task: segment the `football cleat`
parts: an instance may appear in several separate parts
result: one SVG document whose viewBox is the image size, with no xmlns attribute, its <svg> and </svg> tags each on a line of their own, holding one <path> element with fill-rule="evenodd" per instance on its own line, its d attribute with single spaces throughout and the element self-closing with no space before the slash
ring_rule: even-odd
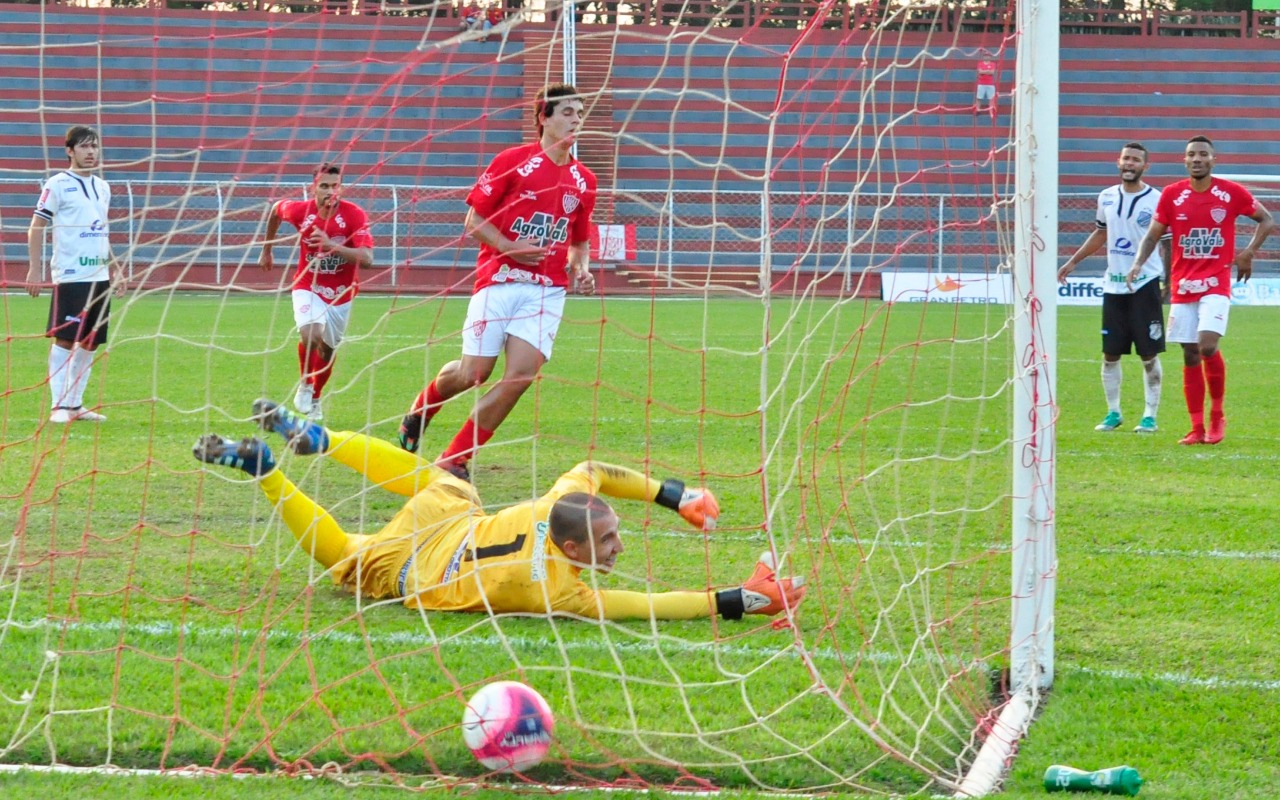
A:
<svg viewBox="0 0 1280 800">
<path fill-rule="evenodd" d="M 276 433 L 284 438 L 289 448 L 295 453 L 301 455 L 323 454 L 329 447 L 328 431 L 322 426 L 268 399 L 259 399 L 252 404 L 252 417 L 264 430 Z"/>
<path fill-rule="evenodd" d="M 1133 429 L 1135 433 L 1154 433 L 1158 431 L 1158 426 L 1154 417 L 1150 416 L 1144 416 L 1140 421 L 1138 425 Z"/>
<path fill-rule="evenodd" d="M 1225 418 L 1211 419 L 1207 432 L 1204 437 L 1204 444 L 1215 445 L 1223 441 L 1225 437 Z"/>
<path fill-rule="evenodd" d="M 467 462 L 450 460 L 446 461 L 437 461 L 435 465 L 459 480 L 470 483 L 471 480 Z"/>
<path fill-rule="evenodd" d="M 195 458 L 206 463 L 217 464 L 242 470 L 254 477 L 260 477 L 273 471 L 276 465 L 269 447 L 261 440 L 251 436 L 238 441 L 210 433 L 200 438 L 193 447 L 193 454 Z"/>
<path fill-rule="evenodd" d="M 313 402 L 313 390 L 311 385 L 303 382 L 296 391 L 293 402 L 295 409 L 302 414 L 307 414 L 311 413 Z"/>
<path fill-rule="evenodd" d="M 311 410 L 307 416 L 309 420 L 315 423 L 321 423 L 323 420 L 323 412 L 320 398 L 313 398 Z"/>
<path fill-rule="evenodd" d="M 1123 424 L 1122 415 L 1118 412 L 1113 411 L 1108 413 L 1102 422 L 1095 426 L 1095 430 L 1103 432 L 1114 431 L 1120 428 Z"/>
<path fill-rule="evenodd" d="M 74 418 L 72 409 L 59 407 L 52 409 L 49 419 L 50 423 L 60 424 L 72 422 Z"/>
<path fill-rule="evenodd" d="M 398 441 L 401 448 L 411 453 L 417 453 L 421 437 L 429 423 L 422 411 L 406 414 L 403 418 L 398 431 Z"/>
<path fill-rule="evenodd" d="M 1199 428 L 1195 428 L 1178 441 L 1180 445 L 1197 445 L 1206 443 L 1205 431 Z"/>
</svg>

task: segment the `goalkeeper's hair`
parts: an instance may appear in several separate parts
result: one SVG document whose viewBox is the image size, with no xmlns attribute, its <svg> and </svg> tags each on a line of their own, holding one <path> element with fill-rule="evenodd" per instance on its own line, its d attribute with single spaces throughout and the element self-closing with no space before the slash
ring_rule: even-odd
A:
<svg viewBox="0 0 1280 800">
<path fill-rule="evenodd" d="M 99 142 L 100 138 L 98 132 L 92 127 L 80 125 L 74 125 L 67 129 L 64 140 L 66 148 L 73 148 L 85 142 Z M 67 159 L 71 160 L 69 154 Z"/>
<path fill-rule="evenodd" d="M 542 136 L 544 126 L 542 120 L 553 115 L 560 100 L 569 99 L 580 99 L 578 91 L 574 85 L 566 83 L 555 83 L 546 86 L 539 90 L 535 96 L 534 109 L 535 125 L 538 138 Z"/>
<path fill-rule="evenodd" d="M 318 178 L 323 175 L 336 175 L 341 177 L 341 166 L 330 162 L 321 162 L 313 171 L 313 178 Z"/>
<path fill-rule="evenodd" d="M 591 537 L 591 527 L 598 519 L 615 512 L 601 497 L 581 492 L 574 492 L 565 495 L 556 501 L 552 508 L 548 519 L 551 538 L 559 546 L 571 541 L 579 545 L 585 545 Z"/>
</svg>

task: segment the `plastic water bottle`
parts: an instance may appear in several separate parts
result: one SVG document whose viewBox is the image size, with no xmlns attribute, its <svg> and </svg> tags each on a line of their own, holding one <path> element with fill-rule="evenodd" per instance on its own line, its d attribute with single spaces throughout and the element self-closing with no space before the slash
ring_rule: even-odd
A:
<svg viewBox="0 0 1280 800">
<path fill-rule="evenodd" d="M 1044 786 L 1047 792 L 1095 792 L 1118 795 L 1137 796 L 1143 782 L 1136 769 L 1128 766 L 1122 766 L 1094 771 L 1079 770 L 1068 766 L 1054 765 L 1047 769 L 1044 776 Z"/>
</svg>

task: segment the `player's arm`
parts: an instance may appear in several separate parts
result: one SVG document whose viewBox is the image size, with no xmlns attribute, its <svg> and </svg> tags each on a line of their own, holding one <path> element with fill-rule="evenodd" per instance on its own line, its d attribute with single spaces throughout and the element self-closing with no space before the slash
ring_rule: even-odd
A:
<svg viewBox="0 0 1280 800">
<path fill-rule="evenodd" d="M 1167 230 L 1167 226 L 1159 221 L 1153 220 L 1146 234 L 1140 244 L 1131 269 L 1127 277 L 1126 284 L 1131 290 L 1133 282 L 1138 278 L 1142 268 L 1150 257 Z"/>
<path fill-rule="evenodd" d="M 715 528 L 719 513 L 718 501 L 709 489 L 701 488 L 688 489 L 683 481 L 673 478 L 662 481 L 648 477 L 632 469 L 595 461 L 584 461 L 575 466 L 568 474 L 586 476 L 597 492 L 613 497 L 651 502 L 677 512 L 690 523 L 704 531 L 709 531 Z"/>
<path fill-rule="evenodd" d="M 576 243 L 569 247 L 567 266 L 572 285 L 575 291 L 585 295 L 593 294 L 595 290 L 595 282 L 590 270 L 590 240 Z"/>
<path fill-rule="evenodd" d="M 1080 262 L 1092 255 L 1106 243 L 1106 229 L 1099 227 L 1094 230 L 1080 247 L 1063 265 L 1060 269 L 1057 276 L 1060 283 L 1065 283 L 1067 276 L 1074 271 Z"/>
<path fill-rule="evenodd" d="M 1255 232 L 1248 245 L 1236 255 L 1237 279 L 1246 282 L 1252 273 L 1252 260 L 1276 226 L 1274 219 L 1268 210 L 1259 202 L 1255 202 L 1255 212 L 1248 217 L 1258 223 Z"/>
<path fill-rule="evenodd" d="M 542 261 L 546 253 L 545 249 L 538 247 L 527 241 L 511 239 L 504 235 L 496 225 L 476 212 L 475 208 L 469 208 L 464 223 L 466 235 L 489 247 L 501 255 L 527 266 L 535 266 Z"/>
<path fill-rule="evenodd" d="M 43 263 L 43 250 L 45 231 L 48 225 L 48 220 L 39 214 L 34 213 L 28 231 L 28 246 L 29 266 L 26 278 L 27 293 L 32 297 L 38 297 L 40 293 L 40 282 Z"/>
<path fill-rule="evenodd" d="M 611 620 L 634 619 L 659 619 L 666 620 L 703 618 L 718 614 L 725 619 L 735 620 L 747 615 L 773 616 L 795 608 L 802 602 L 807 591 L 803 577 L 778 578 L 772 553 L 767 551 L 760 558 L 751 577 L 742 585 L 718 591 L 679 591 L 650 593 L 616 590 L 599 591 L 605 618 Z"/>
<path fill-rule="evenodd" d="M 263 244 L 258 263 L 261 269 L 270 270 L 274 268 L 273 249 L 282 219 L 280 212 L 283 201 L 279 201 L 271 205 L 267 218 L 267 225 Z"/>
</svg>

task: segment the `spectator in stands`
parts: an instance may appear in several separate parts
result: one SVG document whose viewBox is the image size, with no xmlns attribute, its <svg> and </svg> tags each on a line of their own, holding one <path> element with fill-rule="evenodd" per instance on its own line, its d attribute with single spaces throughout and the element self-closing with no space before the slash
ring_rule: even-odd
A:
<svg viewBox="0 0 1280 800">
<path fill-rule="evenodd" d="M 974 114 L 987 110 L 994 119 L 996 108 L 996 64 L 988 57 L 984 56 L 977 64 L 977 80 L 975 96 Z"/>
<path fill-rule="evenodd" d="M 403 449 L 416 453 L 424 428 L 447 400 L 482 385 L 491 375 L 501 354 L 506 359 L 502 378 L 478 399 L 468 419 L 435 463 L 458 476 L 469 475 L 467 464 L 476 450 L 488 442 L 550 358 L 570 287 L 584 294 L 594 294 L 595 282 L 589 268 L 591 220 L 596 201 L 597 176 L 573 155 L 573 145 L 586 122 L 583 100 L 573 85 L 558 83 L 538 91 L 533 104 L 536 141 L 502 151 L 480 177 L 466 199 L 469 209 L 464 222 L 465 233 L 480 244 L 475 286 L 462 333 L 462 359 L 448 362 L 413 402 L 401 425 L 398 438 Z"/>
<path fill-rule="evenodd" d="M 301 549 L 331 572 L 334 582 L 368 599 L 397 598 L 410 608 L 437 611 L 573 616 L 588 619 L 695 619 L 716 616 L 736 620 L 747 614 L 773 616 L 795 610 L 808 592 L 802 577 L 779 578 L 773 551 L 764 553 L 747 582 L 726 589 L 658 592 L 597 589 L 587 570 L 607 576 L 624 550 L 617 514 L 599 495 L 648 502 L 673 510 L 704 533 L 714 530 L 719 514 L 718 501 L 708 489 L 688 487 L 676 478 L 661 481 L 624 467 L 586 460 L 561 476 L 545 495 L 488 514 L 471 485 L 389 444 L 358 433 L 329 431 L 265 399 L 254 403 L 254 418 L 266 429 L 279 433 L 298 455 L 324 455 L 365 475 L 375 485 L 409 498 L 401 511 L 376 534 L 346 533 L 331 516 L 285 477 L 265 442 L 254 437 L 237 441 L 212 434 L 202 437 L 192 451 L 197 460 L 242 470 L 253 477 L 294 535 Z"/>
<path fill-rule="evenodd" d="M 483 22 L 483 30 L 485 34 L 483 41 L 488 41 L 491 32 L 505 21 L 505 15 L 501 4 L 501 0 L 494 0 L 489 3 L 485 13 L 485 18 Z M 507 31 L 504 27 L 501 31 L 501 35 L 504 42 L 506 41 Z"/>
<path fill-rule="evenodd" d="M 475 30 L 479 27 L 483 18 L 483 14 L 475 1 L 471 2 L 463 9 L 460 21 L 460 28 L 463 32 L 467 32 Z"/>
<path fill-rule="evenodd" d="M 83 407 L 83 397 L 90 374 L 96 348 L 106 340 L 110 310 L 110 294 L 122 295 L 125 287 L 122 266 L 113 254 L 109 239 L 110 185 L 94 174 L 100 163 L 99 134 L 88 126 L 71 126 L 63 138 L 69 166 L 45 182 L 28 230 L 29 267 L 26 278 L 27 293 L 33 298 L 40 295 L 46 227 L 52 232 L 51 281 L 53 285 L 46 335 L 54 340 L 48 359 L 48 377 L 52 398 L 50 422 L 105 421 L 105 416 Z"/>
<path fill-rule="evenodd" d="M 1219 444 L 1225 437 L 1226 366 L 1219 344 L 1227 330 L 1232 290 L 1231 269 L 1234 264 L 1239 282 L 1251 277 L 1253 260 L 1276 225 L 1271 213 L 1242 185 L 1211 175 L 1215 162 L 1215 146 L 1206 135 L 1189 138 L 1185 150 L 1185 166 L 1189 177 L 1164 188 L 1157 205 L 1154 219 L 1140 245 L 1128 278 L 1130 286 L 1141 279 L 1143 266 L 1167 231 L 1172 234 L 1171 307 L 1167 327 L 1167 340 L 1181 344 L 1184 357 L 1184 396 L 1193 429 L 1179 441 L 1182 445 Z M 1247 247 L 1236 253 L 1236 220 L 1245 216 L 1258 224 Z M 1211 401 L 1207 430 L 1204 417 L 1206 388 Z"/>
<path fill-rule="evenodd" d="M 1145 380 L 1145 410 L 1140 422 L 1133 430 L 1138 433 L 1155 433 L 1162 386 L 1162 370 L 1159 356 L 1166 348 L 1160 283 L 1170 259 L 1170 236 L 1160 239 L 1160 251 L 1149 259 L 1134 283 L 1128 281 L 1138 243 L 1145 235 L 1154 217 L 1160 191 L 1142 180 L 1148 166 L 1148 150 L 1139 142 L 1130 142 L 1122 146 L 1117 163 L 1121 184 L 1107 187 L 1098 196 L 1095 229 L 1080 248 L 1063 265 L 1058 273 L 1058 281 L 1064 284 L 1079 262 L 1106 246 L 1107 266 L 1103 277 L 1102 330 L 1103 360 L 1101 378 L 1108 411 L 1103 421 L 1094 428 L 1098 431 L 1116 431 L 1123 425 L 1120 402 L 1122 378 L 1121 356 L 1135 351 L 1143 363 Z"/>
</svg>

